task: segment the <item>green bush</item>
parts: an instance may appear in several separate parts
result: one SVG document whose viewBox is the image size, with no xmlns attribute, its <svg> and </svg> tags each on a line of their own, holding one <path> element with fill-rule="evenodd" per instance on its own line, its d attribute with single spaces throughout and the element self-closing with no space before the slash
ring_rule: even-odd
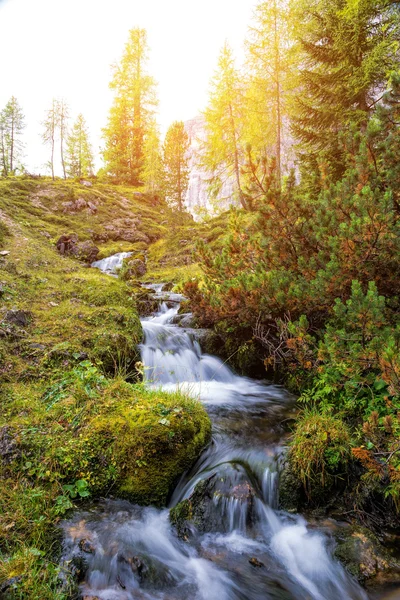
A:
<svg viewBox="0 0 400 600">
<path fill-rule="evenodd" d="M 321 413 L 316 409 L 305 409 L 297 420 L 289 450 L 288 458 L 292 470 L 302 482 L 307 495 L 311 499 L 322 492 L 330 489 L 338 478 L 345 478 L 351 458 L 351 444 L 349 427 L 338 417 Z"/>
</svg>

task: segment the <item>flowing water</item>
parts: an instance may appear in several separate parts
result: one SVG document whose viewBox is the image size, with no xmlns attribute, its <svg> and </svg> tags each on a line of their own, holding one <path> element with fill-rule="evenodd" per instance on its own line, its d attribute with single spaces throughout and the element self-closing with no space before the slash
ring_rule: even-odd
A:
<svg viewBox="0 0 400 600">
<path fill-rule="evenodd" d="M 78 542 L 91 545 L 86 556 L 87 575 L 81 587 L 83 597 L 113 600 L 367 600 L 367 595 L 332 557 L 330 538 L 307 524 L 304 518 L 277 510 L 278 469 L 284 435 L 281 423 L 292 412 L 293 398 L 281 387 L 237 376 L 218 358 L 202 354 L 199 344 L 191 332 L 172 324 L 176 320 L 181 296 L 169 294 L 163 303 L 162 286 L 150 286 L 160 300 L 159 313 L 142 320 L 144 335 L 141 351 L 147 384 L 169 390 L 181 389 L 199 398 L 205 405 L 213 424 L 213 438 L 191 471 L 182 477 L 171 497 L 170 507 L 191 495 L 199 482 L 203 481 L 208 493 L 203 528 L 186 530 L 183 540 L 179 538 L 169 522 L 169 511 L 135 506 L 125 501 L 104 501 L 91 510 L 78 513 L 63 525 L 65 536 L 65 557 L 69 560 L 80 553 Z"/>
<path fill-rule="evenodd" d="M 91 266 L 97 268 L 110 275 L 115 276 L 117 275 L 118 271 L 122 266 L 124 259 L 132 255 L 132 252 L 123 252 L 116 254 L 98 261 L 93 262 Z"/>
</svg>

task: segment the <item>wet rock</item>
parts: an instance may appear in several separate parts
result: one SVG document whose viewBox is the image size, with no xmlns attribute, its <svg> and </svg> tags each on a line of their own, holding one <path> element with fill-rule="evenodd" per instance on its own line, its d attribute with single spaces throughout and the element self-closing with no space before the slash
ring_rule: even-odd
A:
<svg viewBox="0 0 400 600">
<path fill-rule="evenodd" d="M 95 552 L 95 548 L 94 546 L 90 541 L 86 539 L 82 539 L 79 543 L 79 547 L 81 551 L 90 554 L 94 554 Z"/>
<path fill-rule="evenodd" d="M 279 508 L 291 512 L 297 512 L 303 505 L 305 501 L 303 486 L 298 478 L 287 463 L 286 463 L 281 470 L 279 480 Z"/>
<path fill-rule="evenodd" d="M 334 555 L 359 582 L 364 584 L 369 580 L 384 572 L 395 570 L 400 570 L 400 564 L 392 557 L 388 553 L 376 537 L 366 528 L 356 526 L 343 529 L 339 529 L 334 535 L 337 545 L 334 551 Z"/>
<path fill-rule="evenodd" d="M 13 325 L 20 327 L 26 327 L 30 322 L 32 318 L 32 314 L 28 311 L 12 309 L 7 312 L 5 316 L 5 321 Z"/>
<path fill-rule="evenodd" d="M 218 356 L 220 354 L 224 344 L 223 338 L 212 330 L 208 329 L 194 329 L 189 331 L 191 331 L 199 343 L 202 351 L 204 353 Z M 181 326 L 186 326 L 182 323 L 181 321 Z"/>
<path fill-rule="evenodd" d="M 253 557 L 250 560 L 249 558 L 249 562 L 253 567 L 260 568 L 264 566 L 264 563 L 260 562 L 257 558 Z"/>
<path fill-rule="evenodd" d="M 187 328 L 189 327 L 193 327 L 194 321 L 194 317 L 192 313 L 181 314 L 180 326 L 183 327 Z"/>
<path fill-rule="evenodd" d="M 4 465 L 8 465 L 21 456 L 19 455 L 21 454 L 11 428 L 7 426 L 0 427 L 0 460 Z"/>
<path fill-rule="evenodd" d="M 255 492 L 248 480 L 244 469 L 239 465 L 226 465 L 218 474 L 212 475 L 209 479 L 201 481 L 196 487 L 190 498 L 181 502 L 170 511 L 170 521 L 176 527 L 179 537 L 186 539 L 190 538 L 194 529 L 202 533 L 207 533 L 212 531 L 229 532 L 232 527 L 239 530 L 251 525 L 256 518 L 254 501 L 256 496 Z"/>
</svg>

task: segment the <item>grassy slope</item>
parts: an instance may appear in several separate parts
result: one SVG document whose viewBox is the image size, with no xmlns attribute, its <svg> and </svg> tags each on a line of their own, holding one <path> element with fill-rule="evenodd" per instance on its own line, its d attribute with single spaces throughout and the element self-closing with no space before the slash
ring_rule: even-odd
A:
<svg viewBox="0 0 400 600">
<path fill-rule="evenodd" d="M 119 239 L 102 243 L 99 248 L 104 256 L 120 250 L 131 250 L 139 255 L 148 251 L 150 272 L 145 277 L 153 279 L 176 275 L 187 269 L 188 251 L 182 252 L 181 231 L 168 227 L 168 211 L 165 206 L 131 190 L 98 184 L 88 188 L 74 182 L 17 179 L 13 181 L 0 181 L 0 247 L 10 252 L 0 258 L 0 375 L 2 380 L 0 426 L 0 582 L 16 576 L 16 584 L 7 591 L 10 598 L 50 599 L 70 597 L 70 591 L 59 590 L 53 542 L 57 537 L 53 526 L 77 498 L 110 493 L 127 497 L 135 501 L 162 504 L 175 477 L 186 468 L 206 442 L 210 433 L 209 420 L 200 404 L 178 394 L 172 395 L 146 391 L 139 383 L 126 383 L 134 380 L 135 346 L 142 336 L 135 305 L 134 286 L 86 267 L 77 260 L 60 256 L 55 249 L 55 242 L 62 233 L 76 232 L 82 241 L 102 233 L 106 225 L 119 219 L 137 217 L 139 231 L 147 236 L 148 241 L 132 243 Z M 62 203 L 80 197 L 98 202 L 97 214 L 63 214 Z M 27 321 L 23 325 L 9 322 L 10 310 L 23 310 Z M 179 246 L 178 260 L 173 253 L 175 243 Z"/>
</svg>

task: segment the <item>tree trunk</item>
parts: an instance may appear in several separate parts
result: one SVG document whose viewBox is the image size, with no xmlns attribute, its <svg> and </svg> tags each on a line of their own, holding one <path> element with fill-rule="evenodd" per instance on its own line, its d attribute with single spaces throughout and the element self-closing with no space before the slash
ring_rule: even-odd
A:
<svg viewBox="0 0 400 600">
<path fill-rule="evenodd" d="M 247 204 L 245 200 L 240 181 L 240 169 L 238 147 L 237 149 L 236 129 L 235 122 L 233 114 L 232 106 L 233 105 L 229 104 L 229 111 L 233 137 L 234 143 L 234 168 L 236 183 L 239 195 L 239 199 L 242 207 L 247 210 Z"/>
<path fill-rule="evenodd" d="M 12 115 L 11 120 L 11 132 L 10 151 L 10 173 L 13 174 L 13 168 L 14 148 L 14 115 Z"/>
</svg>

